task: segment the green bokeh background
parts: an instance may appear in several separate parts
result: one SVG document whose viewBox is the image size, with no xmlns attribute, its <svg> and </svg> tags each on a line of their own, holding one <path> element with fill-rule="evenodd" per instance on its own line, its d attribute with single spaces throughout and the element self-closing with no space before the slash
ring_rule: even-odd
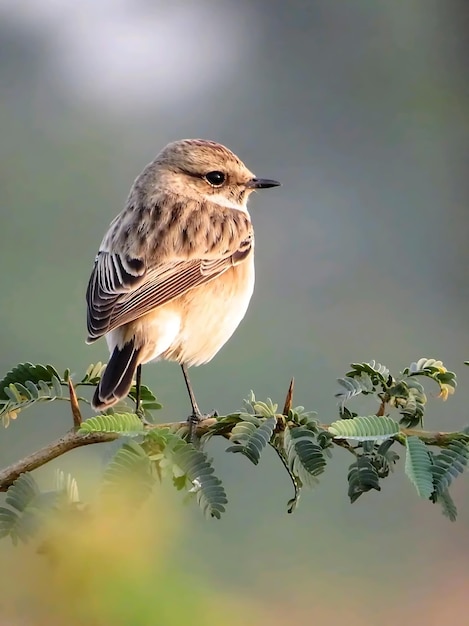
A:
<svg viewBox="0 0 469 626">
<path fill-rule="evenodd" d="M 122 1 L 113 8 L 129 18 L 120 38 L 109 39 L 116 16 L 105 0 L 82 4 L 81 25 L 94 41 L 75 43 L 75 57 L 66 56 L 77 11 L 64 1 L 35 0 L 27 6 L 6 1 L 0 8 L 0 180 L 1 242 L 0 373 L 21 361 L 49 363 L 81 374 L 89 363 L 108 359 L 105 341 L 86 347 L 84 293 L 96 250 L 109 222 L 122 207 L 133 178 L 166 142 L 186 136 L 215 139 L 231 147 L 257 175 L 282 180 L 283 187 L 252 197 L 251 211 L 256 230 L 257 284 L 251 307 L 238 332 L 211 364 L 191 372 L 200 406 L 223 413 L 238 408 L 252 387 L 258 397 L 283 402 L 291 375 L 296 379 L 295 402 L 317 411 L 323 423 L 336 419 L 335 378 L 344 374 L 350 362 L 376 359 L 396 371 L 422 356 L 440 358 L 459 375 L 459 391 L 445 403 L 430 404 L 425 426 L 444 430 L 467 424 L 467 336 L 468 276 L 468 188 L 466 168 L 469 121 L 466 1 L 411 0 L 407 2 L 255 1 L 199 3 L 208 24 L 189 42 L 180 32 L 199 32 L 191 2 Z M 285 514 L 291 486 L 272 454 L 256 469 L 237 455 L 225 455 L 221 441 L 209 444 L 231 501 L 222 521 L 205 521 L 195 506 L 182 507 L 178 496 L 168 495 L 181 529 L 170 558 L 212 594 L 222 591 L 266 611 L 266 621 L 296 624 L 393 624 L 396 620 L 429 625 L 464 616 L 463 603 L 469 580 L 467 538 L 469 510 L 465 480 L 454 489 L 461 516 L 453 526 L 429 503 L 418 501 L 401 471 L 384 482 L 382 492 L 366 494 L 352 507 L 346 497 L 347 454 L 339 452 L 316 490 L 303 496 L 299 510 L 292 517 Z M 1 435 L 2 466 L 41 446 L 70 427 L 70 418 L 62 406 L 46 405 L 25 413 Z M 145 367 L 143 377 L 164 404 L 160 420 L 181 420 L 188 412 L 181 374 L 173 363 Z M 53 464 L 64 469 L 99 468 L 106 453 L 103 448 L 77 451 Z M 155 32 L 154 51 L 143 59 L 129 53 L 127 34 L 138 38 L 135 17 Z M 103 57 L 120 70 L 114 83 L 102 71 Z M 236 25 L 235 44 L 228 61 L 221 52 Z M 52 484 L 52 465 L 37 473 L 44 485 Z M 164 49 L 157 48 L 160 32 L 165 33 Z M 88 475 L 84 496 L 93 491 Z"/>
</svg>

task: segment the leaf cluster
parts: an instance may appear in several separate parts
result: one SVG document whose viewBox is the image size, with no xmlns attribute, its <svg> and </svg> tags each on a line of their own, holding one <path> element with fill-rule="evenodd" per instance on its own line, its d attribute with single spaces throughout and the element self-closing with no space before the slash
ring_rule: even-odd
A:
<svg viewBox="0 0 469 626">
<path fill-rule="evenodd" d="M 101 362 L 89 366 L 82 377 L 77 380 L 68 367 L 61 375 L 53 365 L 34 364 L 27 362 L 19 364 L 9 371 L 0 382 L 0 416 L 6 428 L 12 419 L 16 419 L 21 411 L 39 402 L 50 402 L 56 400 L 70 401 L 69 390 L 69 382 L 73 382 L 74 388 L 85 387 L 94 387 L 98 384 L 105 367 Z M 156 397 L 147 385 L 141 385 L 140 392 L 140 405 L 142 414 L 146 417 L 151 416 L 151 411 L 160 409 L 162 405 L 158 402 Z M 123 412 L 129 406 L 125 403 L 121 403 L 114 408 L 107 411 L 111 415 L 116 411 Z M 135 385 L 130 390 L 128 398 L 135 403 L 136 393 Z M 78 397 L 79 401 L 89 405 L 90 401 L 84 397 Z"/>
<path fill-rule="evenodd" d="M 446 369 L 441 361 L 433 359 L 422 358 L 405 368 L 398 376 L 394 377 L 386 367 L 374 361 L 367 363 L 353 363 L 349 372 L 342 378 L 338 379 L 340 390 L 335 394 L 338 399 L 342 417 L 356 417 L 346 406 L 349 400 L 359 395 L 375 395 L 380 404 L 380 412 L 383 415 L 387 409 L 396 409 L 400 414 L 399 422 L 402 426 L 412 428 L 423 425 L 423 418 L 427 401 L 423 385 L 418 378 L 429 378 L 436 382 L 440 391 L 439 395 L 444 401 L 453 393 L 456 387 L 456 374 Z"/>
<path fill-rule="evenodd" d="M 352 449 L 357 458 L 350 466 L 348 476 L 350 498 L 353 503 L 365 491 L 380 490 L 380 479 L 388 476 L 399 457 L 391 448 L 397 441 L 406 446 L 405 471 L 420 497 L 442 505 L 444 514 L 452 520 L 456 518 L 457 510 L 449 492 L 449 487 L 455 478 L 463 472 L 467 464 L 469 437 L 463 432 L 454 434 L 454 439 L 440 441 L 443 449 L 437 454 L 416 434 L 404 433 L 403 427 L 414 428 L 422 425 L 427 399 L 421 379 L 428 378 L 436 382 L 440 390 L 439 397 L 445 401 L 456 389 L 456 374 L 448 371 L 440 360 L 423 358 L 407 366 L 397 377 L 393 376 L 386 367 L 374 361 L 367 363 L 354 363 L 344 378 L 338 379 L 340 390 L 336 395 L 339 400 L 341 419 L 330 425 L 329 432 L 337 438 L 360 443 Z M 347 402 L 360 394 L 365 395 L 374 395 L 379 403 L 377 415 L 361 417 L 346 407 Z M 397 410 L 400 415 L 398 422 L 385 414 L 387 410 Z"/>
<path fill-rule="evenodd" d="M 327 426 L 320 423 L 315 413 L 308 411 L 302 406 L 292 407 L 292 384 L 282 412 L 270 398 L 265 401 L 257 400 L 253 391 L 240 411 L 211 419 L 201 437 L 192 442 L 187 441 L 188 428 L 184 424 L 152 425 L 152 411 L 162 407 L 154 394 L 146 385 L 141 387 L 143 414 L 150 421 L 143 421 L 123 403 L 104 413 L 83 420 L 76 436 L 86 437 L 94 433 L 112 433 L 122 438 L 122 443 L 103 472 L 99 494 L 100 502 L 126 497 L 130 507 L 141 506 L 151 495 L 157 482 L 169 478 L 176 489 L 186 493 L 186 499 L 194 499 L 207 517 L 221 518 L 229 499 L 206 450 L 212 436 L 221 436 L 229 440 L 227 453 L 245 456 L 253 465 L 258 465 L 267 449 L 276 455 L 291 481 L 294 493 L 286 505 L 290 514 L 297 506 L 303 489 L 315 487 L 332 458 L 332 451 L 338 447 L 354 456 L 347 474 L 349 499 L 354 502 L 367 491 L 380 491 L 382 481 L 390 475 L 399 461 L 396 446 L 403 446 L 406 452 L 405 471 L 420 497 L 441 505 L 444 514 L 453 521 L 457 512 L 449 490 L 456 478 L 463 473 L 468 463 L 469 434 L 464 431 L 428 438 L 423 431 L 409 429 L 421 426 L 427 399 L 422 381 L 429 378 L 439 386 L 439 395 L 444 401 L 456 388 L 456 376 L 435 359 L 419 359 L 394 377 L 385 366 L 376 362 L 352 364 L 346 375 L 338 380 L 339 419 Z M 46 513 L 69 510 L 80 505 L 76 480 L 59 472 L 53 491 L 41 492 L 32 475 L 25 472 L 8 489 L 4 507 L 0 507 L 0 536 L 10 536 L 13 542 L 24 541 L 38 530 Z M 73 377 L 68 369 L 61 375 L 55 367 L 22 363 L 11 370 L 0 383 L 0 414 L 5 425 L 22 410 L 38 402 L 61 400 L 71 401 L 69 385 Z M 375 415 L 358 415 L 349 408 L 349 402 L 360 395 L 375 396 L 378 409 Z M 103 364 L 89 365 L 82 378 L 73 383 L 74 388 L 96 386 L 103 371 Z M 135 400 L 136 390 L 133 386 L 127 399 Z M 78 397 L 79 402 L 89 404 L 88 399 Z"/>
<path fill-rule="evenodd" d="M 57 469 L 55 489 L 43 492 L 29 471 L 21 474 L 8 490 L 5 500 L 6 507 L 0 507 L 0 537 L 9 536 L 15 546 L 19 541 L 25 542 L 36 535 L 41 528 L 46 518 L 52 513 L 56 513 L 75 508 L 80 504 L 77 485 L 75 479 L 70 475 Z"/>
</svg>

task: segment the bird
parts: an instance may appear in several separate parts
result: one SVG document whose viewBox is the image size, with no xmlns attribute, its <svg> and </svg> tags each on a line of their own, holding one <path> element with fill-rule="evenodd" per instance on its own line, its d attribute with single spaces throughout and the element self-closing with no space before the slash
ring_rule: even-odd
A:
<svg viewBox="0 0 469 626">
<path fill-rule="evenodd" d="M 254 289 L 254 231 L 246 203 L 252 191 L 280 186 L 276 180 L 257 178 L 230 149 L 214 141 L 199 139 L 184 139 L 170 143 L 148 164 L 134 181 L 124 208 L 111 223 L 100 245 L 86 291 L 88 344 L 106 336 L 110 357 L 93 396 L 92 407 L 98 411 L 105 411 L 127 396 L 136 378 L 136 413 L 140 408 L 141 366 L 151 361 L 166 360 L 180 364 L 191 403 L 190 422 L 195 424 L 203 418 L 190 383 L 187 368 L 207 363 L 213 358 L 232 335 L 245 315 Z"/>
</svg>

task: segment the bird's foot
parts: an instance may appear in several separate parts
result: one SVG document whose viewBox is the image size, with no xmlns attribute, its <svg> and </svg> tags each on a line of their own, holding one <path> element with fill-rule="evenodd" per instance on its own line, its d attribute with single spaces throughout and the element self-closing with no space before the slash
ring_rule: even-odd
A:
<svg viewBox="0 0 469 626">
<path fill-rule="evenodd" d="M 151 426 L 151 423 L 146 419 L 144 410 L 141 406 L 137 408 L 136 408 L 135 412 L 136 414 L 142 422 L 143 425 L 146 426 Z"/>
<path fill-rule="evenodd" d="M 188 427 L 189 425 L 187 439 L 189 443 L 194 443 L 195 439 L 196 430 L 198 425 L 207 419 L 219 416 L 218 415 L 218 412 L 215 410 L 207 414 L 203 414 L 194 411 L 187 419 Z"/>
</svg>

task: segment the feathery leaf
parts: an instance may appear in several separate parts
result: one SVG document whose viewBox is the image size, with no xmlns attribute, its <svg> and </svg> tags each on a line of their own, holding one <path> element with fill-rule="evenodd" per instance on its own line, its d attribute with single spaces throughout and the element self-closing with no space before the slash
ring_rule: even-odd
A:
<svg viewBox="0 0 469 626">
<path fill-rule="evenodd" d="M 448 489 L 454 479 L 464 471 L 468 463 L 468 445 L 456 439 L 448 444 L 446 448 L 442 449 L 439 454 L 434 456 L 432 469 L 433 477 L 434 490 L 437 496 L 439 496 Z"/>
<path fill-rule="evenodd" d="M 225 510 L 227 499 L 221 480 L 214 473 L 214 468 L 204 452 L 195 448 L 193 444 L 189 443 L 168 429 L 160 429 L 147 432 L 145 439 L 144 446 L 151 460 L 155 463 L 157 471 L 161 474 L 168 469 L 172 472 L 174 485 L 179 489 L 187 489 L 190 494 L 194 494 L 197 502 L 205 514 L 219 519 Z"/>
<path fill-rule="evenodd" d="M 300 426 L 293 428 L 286 427 L 283 434 L 285 451 L 288 465 L 292 473 L 300 480 L 302 485 L 312 486 L 318 482 L 317 477 L 325 470 L 326 462 L 323 451 L 316 441 L 313 433 L 305 427 Z"/>
<path fill-rule="evenodd" d="M 79 430 L 79 434 L 84 434 L 96 432 L 100 432 L 117 433 L 128 436 L 136 436 L 144 433 L 144 425 L 140 418 L 135 413 L 117 413 L 113 414 L 103 414 L 95 416 L 83 421 Z"/>
<path fill-rule="evenodd" d="M 430 498 L 433 490 L 432 459 L 427 447 L 417 436 L 410 436 L 406 438 L 406 446 L 407 452 L 405 464 L 405 472 L 415 487 L 419 496 L 426 499 Z"/>
<path fill-rule="evenodd" d="M 106 364 L 99 362 L 98 363 L 89 365 L 80 383 L 77 383 L 77 387 L 80 384 L 92 385 L 96 385 L 99 381 L 104 371 Z"/>
<path fill-rule="evenodd" d="M 151 494 L 155 480 L 151 466 L 151 462 L 147 454 L 141 446 L 130 440 L 120 447 L 105 470 L 101 490 L 102 495 L 106 498 L 120 497 L 124 496 L 135 506 L 142 504 Z"/>
<path fill-rule="evenodd" d="M 318 433 L 319 429 L 319 421 L 315 417 L 318 413 L 311 411 L 306 411 L 303 406 L 299 406 L 289 410 L 287 418 L 287 421 L 295 423 L 299 426 L 303 426 L 315 433 Z"/>
<path fill-rule="evenodd" d="M 379 478 L 376 468 L 373 465 L 369 457 L 365 455 L 361 455 L 355 462 L 350 465 L 347 479 L 349 483 L 348 495 L 352 503 L 353 503 L 364 493 L 373 489 L 380 491 Z"/>
<path fill-rule="evenodd" d="M 8 400 L 10 399 L 8 395 L 5 391 L 5 387 L 19 383 L 24 385 L 28 380 L 36 384 L 40 381 L 52 384 L 52 380 L 54 376 L 60 381 L 61 377 L 53 366 L 49 365 L 44 366 L 40 364 L 33 365 L 32 363 L 27 362 L 25 363 L 21 363 L 11 369 L 0 382 L 0 400 Z"/>
<path fill-rule="evenodd" d="M 348 377 L 352 377 L 359 376 L 363 373 L 368 374 L 372 380 L 374 385 L 379 383 L 388 385 L 389 369 L 383 365 L 373 360 L 369 362 L 359 363 L 351 363 L 351 370 L 345 375 Z"/>
<path fill-rule="evenodd" d="M 10 506 L 21 512 L 41 493 L 35 480 L 29 472 L 25 472 L 18 477 L 7 491 L 6 499 L 6 503 Z"/>
<path fill-rule="evenodd" d="M 0 416 L 3 420 L 5 426 L 9 425 L 9 420 L 16 417 L 19 412 L 38 401 L 52 401 L 58 397 L 62 398 L 64 394 L 63 386 L 65 383 L 53 366 L 27 363 L 23 363 L 10 370 L 0 383 Z"/>
<path fill-rule="evenodd" d="M 156 400 L 157 398 L 148 386 L 142 384 L 140 387 L 140 407 L 145 411 L 158 410 L 162 408 L 162 404 Z M 136 388 L 134 384 L 129 392 L 128 397 L 135 402 L 137 397 Z"/>
<path fill-rule="evenodd" d="M 378 416 L 373 415 L 369 416 L 361 416 L 350 419 L 334 421 L 327 430 L 336 438 L 349 439 L 359 441 L 365 441 L 369 440 L 378 441 L 388 439 L 399 433 L 399 424 L 392 419 L 386 416 Z"/>
<path fill-rule="evenodd" d="M 443 400 L 447 399 L 449 395 L 453 394 L 457 385 L 455 373 L 447 370 L 442 361 L 431 358 L 422 358 L 416 362 L 411 363 L 411 365 L 402 372 L 402 377 L 425 376 L 431 378 L 440 386 L 440 396 Z"/>
<path fill-rule="evenodd" d="M 347 377 L 336 379 L 341 388 L 334 396 L 338 399 L 341 406 L 343 409 L 344 404 L 353 397 L 360 394 L 369 394 L 374 391 L 374 387 L 370 377 L 367 373 L 361 375 L 356 377 L 345 376 Z"/>
<path fill-rule="evenodd" d="M 231 439 L 235 444 L 227 448 L 226 452 L 240 453 L 245 455 L 253 464 L 257 465 L 259 461 L 262 451 L 270 440 L 274 431 L 276 424 L 276 417 L 270 417 L 261 422 L 259 419 L 259 426 L 247 421 L 240 422 L 233 428 Z"/>
<path fill-rule="evenodd" d="M 457 515 L 457 508 L 452 498 L 448 489 L 444 489 L 439 495 L 433 494 L 432 499 L 433 503 L 439 503 L 442 508 L 442 512 L 444 516 L 449 518 L 449 520 L 453 522 L 456 521 Z"/>
<path fill-rule="evenodd" d="M 57 492 L 45 492 L 41 493 L 37 484 L 31 474 L 23 472 L 8 489 L 5 501 L 13 510 L 2 507 L 0 509 L 0 536 L 9 535 L 14 545 L 20 541 L 25 542 L 36 533 L 42 522 L 46 513 L 56 506 L 58 498 Z"/>
</svg>

